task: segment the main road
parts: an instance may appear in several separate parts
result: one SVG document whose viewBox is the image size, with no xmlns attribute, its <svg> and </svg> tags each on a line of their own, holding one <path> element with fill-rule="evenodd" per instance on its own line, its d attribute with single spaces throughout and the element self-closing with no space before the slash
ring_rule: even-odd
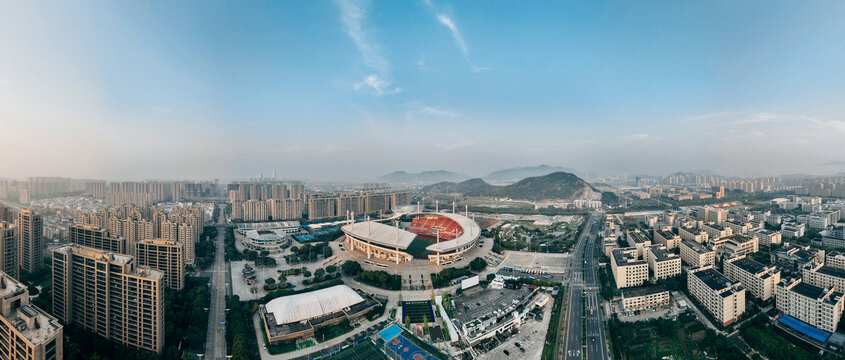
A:
<svg viewBox="0 0 845 360">
<path fill-rule="evenodd" d="M 224 242 L 226 229 L 225 218 L 225 213 L 226 207 L 221 205 L 219 211 L 217 226 L 218 233 L 216 241 L 217 246 L 214 263 L 211 270 L 211 281 L 210 292 L 211 298 L 209 310 L 207 341 L 205 349 L 205 359 L 212 360 L 226 359 L 226 326 L 225 322 L 226 316 L 226 296 L 230 294 L 230 287 L 231 279 L 227 265 L 225 261 Z"/>
<path fill-rule="evenodd" d="M 569 282 L 570 286 L 568 297 L 565 330 L 562 334 L 555 357 L 566 360 L 583 359 L 585 351 L 588 359 L 608 359 L 602 316 L 603 312 L 599 307 L 593 251 L 595 246 L 595 239 L 598 232 L 598 223 L 601 213 L 596 212 L 591 214 L 580 237 L 571 261 Z M 560 317 L 561 323 L 565 317 Z M 583 329 L 586 323 L 586 331 Z M 586 339 L 582 338 L 586 333 Z"/>
</svg>

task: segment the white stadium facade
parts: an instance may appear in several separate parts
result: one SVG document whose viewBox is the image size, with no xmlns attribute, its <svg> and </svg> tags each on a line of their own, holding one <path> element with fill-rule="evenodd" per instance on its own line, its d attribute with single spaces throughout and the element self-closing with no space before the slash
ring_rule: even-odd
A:
<svg viewBox="0 0 845 360">
<path fill-rule="evenodd" d="M 431 212 L 416 212 L 403 215 L 412 218 L 412 222 L 399 223 L 395 218 L 392 226 L 378 221 L 367 221 L 350 224 L 342 227 L 345 237 L 345 246 L 351 250 L 365 253 L 368 259 L 382 260 L 397 264 L 411 261 L 415 258 L 427 259 L 432 263 L 441 264 L 456 260 L 464 253 L 477 245 L 481 230 L 477 223 L 466 216 L 453 213 Z"/>
</svg>

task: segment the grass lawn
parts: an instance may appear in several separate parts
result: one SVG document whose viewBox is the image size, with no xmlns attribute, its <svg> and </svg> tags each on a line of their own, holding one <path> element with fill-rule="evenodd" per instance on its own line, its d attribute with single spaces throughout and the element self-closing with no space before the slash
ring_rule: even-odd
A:
<svg viewBox="0 0 845 360">
<path fill-rule="evenodd" d="M 426 248 L 434 243 L 434 242 L 417 237 L 410 243 L 406 251 L 410 254 L 416 257 L 425 256 L 427 252 Z"/>
<path fill-rule="evenodd" d="M 740 335 L 750 346 L 771 359 L 797 360 L 812 359 L 816 358 L 815 355 L 793 345 L 787 340 L 776 333 L 762 316 L 757 316 L 744 325 L 740 331 Z"/>
</svg>

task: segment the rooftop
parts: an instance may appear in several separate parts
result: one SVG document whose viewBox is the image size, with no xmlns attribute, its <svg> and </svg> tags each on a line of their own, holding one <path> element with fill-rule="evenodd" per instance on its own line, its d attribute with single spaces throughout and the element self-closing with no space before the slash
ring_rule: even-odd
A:
<svg viewBox="0 0 845 360">
<path fill-rule="evenodd" d="M 737 282 L 732 281 L 717 271 L 711 268 L 707 268 L 709 269 L 700 270 L 693 273 L 693 275 L 697 277 L 706 285 L 712 289 L 717 291 L 725 289 L 730 287 Z"/>
<path fill-rule="evenodd" d="M 626 251 L 636 248 L 620 248 L 618 249 L 613 249 L 611 254 L 616 262 L 617 266 L 628 266 L 633 265 L 646 264 L 645 260 L 640 260 L 636 258 L 626 254 Z"/>
<path fill-rule="evenodd" d="M 363 241 L 370 241 L 379 245 L 395 248 L 406 249 L 416 237 L 416 234 L 410 232 L 393 226 L 374 221 L 366 221 L 343 226 L 342 229 L 345 233 Z"/>
<path fill-rule="evenodd" d="M 813 299 L 818 299 L 824 296 L 826 293 L 825 289 L 807 283 L 801 282 L 791 288 L 791 292 L 792 291 L 806 297 Z"/>
<path fill-rule="evenodd" d="M 818 269 L 818 272 L 824 274 L 841 278 L 845 278 L 845 269 L 841 269 L 829 266 L 823 266 Z"/>
<path fill-rule="evenodd" d="M 713 252 L 713 251 L 702 244 L 695 241 L 684 240 L 680 243 L 685 246 L 697 253 L 701 254 L 706 253 Z"/>
<path fill-rule="evenodd" d="M 765 271 L 770 268 L 761 263 L 751 259 L 745 258 L 740 259 L 732 262 L 732 264 L 738 267 L 743 270 L 752 274 L 758 274 Z"/>
<path fill-rule="evenodd" d="M 267 303 L 265 307 L 267 312 L 273 314 L 276 324 L 279 325 L 307 320 L 318 317 L 338 311 L 366 300 L 354 290 L 346 285 L 337 285 L 331 287 L 310 292 L 281 297 L 274 299 Z"/>
<path fill-rule="evenodd" d="M 681 260 L 675 254 L 671 253 L 664 248 L 656 246 L 649 247 L 652 254 L 655 258 L 655 261 L 659 262 L 676 259 Z"/>
<path fill-rule="evenodd" d="M 668 291 L 663 285 L 650 285 L 652 286 L 634 287 L 636 288 L 624 289 L 622 290 L 622 294 L 623 298 L 630 298 L 648 295 L 655 294 Z"/>
<path fill-rule="evenodd" d="M 652 241 L 644 234 L 644 233 L 636 231 L 629 231 L 628 234 L 632 240 L 636 243 L 643 243 Z"/>
</svg>

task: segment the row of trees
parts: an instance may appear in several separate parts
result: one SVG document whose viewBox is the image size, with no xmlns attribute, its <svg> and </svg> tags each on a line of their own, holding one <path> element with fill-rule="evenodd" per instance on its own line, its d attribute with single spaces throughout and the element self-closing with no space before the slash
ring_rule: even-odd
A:
<svg viewBox="0 0 845 360">
<path fill-rule="evenodd" d="M 241 302 L 236 294 L 235 295 L 228 299 L 227 306 L 229 310 L 227 313 L 226 338 L 228 349 L 231 349 L 232 360 L 259 360 L 258 346 L 251 318 L 252 310 L 249 302 Z"/>
<path fill-rule="evenodd" d="M 306 244 L 300 247 L 294 246 L 290 248 L 292 254 L 286 256 L 286 260 L 290 263 L 310 262 L 317 261 L 321 254 L 324 258 L 332 257 L 333 251 L 327 242 L 321 242 L 314 245 L 310 244 Z"/>
</svg>

